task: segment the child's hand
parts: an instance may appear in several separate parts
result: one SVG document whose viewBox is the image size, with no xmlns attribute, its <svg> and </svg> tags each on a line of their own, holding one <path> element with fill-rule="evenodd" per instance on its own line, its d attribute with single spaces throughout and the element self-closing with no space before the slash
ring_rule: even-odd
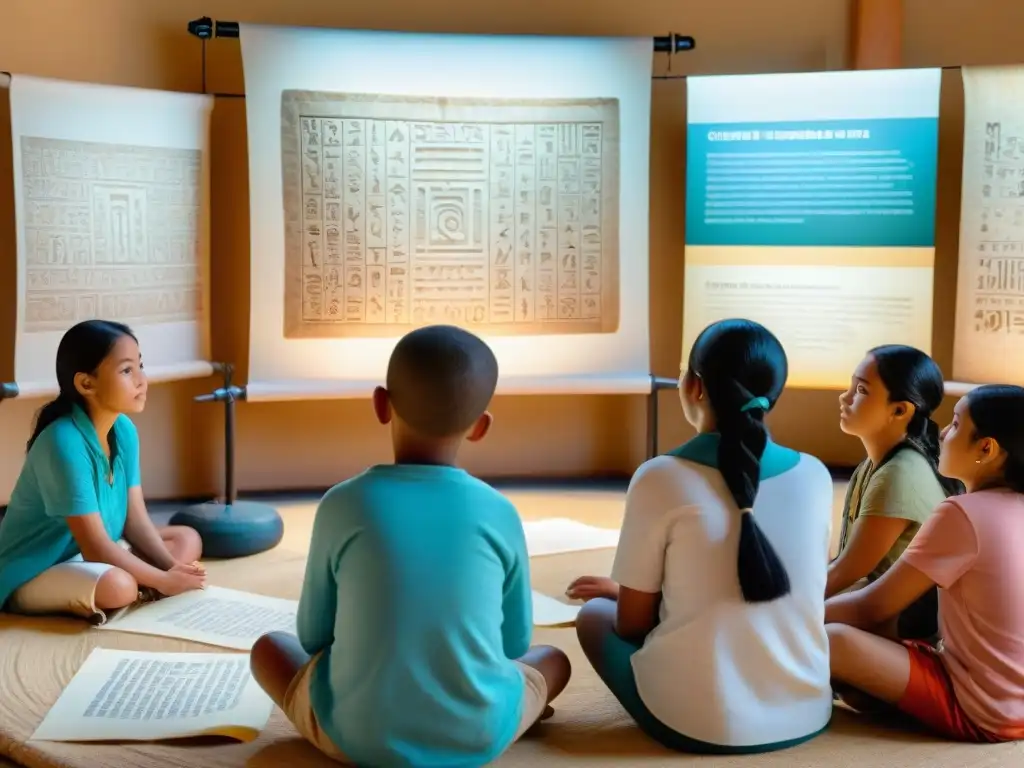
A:
<svg viewBox="0 0 1024 768">
<path fill-rule="evenodd" d="M 571 599 L 587 601 L 597 598 L 605 598 L 617 600 L 619 592 L 619 585 L 608 577 L 592 576 L 582 576 L 571 583 L 566 591 L 566 596 Z"/>
<path fill-rule="evenodd" d="M 186 563 L 176 562 L 175 565 L 169 570 L 177 570 L 186 573 L 190 573 L 196 575 L 206 575 L 205 567 L 198 561 L 195 561 L 191 563 Z"/>
<path fill-rule="evenodd" d="M 157 588 L 161 593 L 167 596 L 174 596 L 189 591 L 205 588 L 206 578 L 205 570 L 194 564 L 188 564 L 176 563 L 164 576 Z"/>
</svg>

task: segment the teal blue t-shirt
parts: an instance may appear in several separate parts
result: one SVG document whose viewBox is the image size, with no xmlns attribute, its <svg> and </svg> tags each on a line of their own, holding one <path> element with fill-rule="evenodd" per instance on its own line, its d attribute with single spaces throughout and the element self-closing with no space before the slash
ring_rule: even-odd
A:
<svg viewBox="0 0 1024 768">
<path fill-rule="evenodd" d="M 4 606 L 13 592 L 51 567 L 81 553 L 64 518 L 99 513 L 112 540 L 119 540 L 123 534 L 128 509 L 128 489 L 140 484 L 139 444 L 136 428 L 127 416 L 120 415 L 114 424 L 113 459 L 108 461 L 91 420 L 83 410 L 76 405 L 71 415 L 60 418 L 43 430 L 29 451 L 0 526 L 0 607 Z"/>
<path fill-rule="evenodd" d="M 511 744 L 521 719 L 524 680 L 513 660 L 527 652 L 532 634 L 532 602 L 525 534 L 513 503 L 489 486 L 454 466 L 380 465 L 332 488 L 317 509 L 297 621 L 298 637 L 307 654 L 323 653 L 311 679 L 310 696 L 320 726 L 340 750 L 357 765 L 462 768 L 490 763 Z"/>
</svg>

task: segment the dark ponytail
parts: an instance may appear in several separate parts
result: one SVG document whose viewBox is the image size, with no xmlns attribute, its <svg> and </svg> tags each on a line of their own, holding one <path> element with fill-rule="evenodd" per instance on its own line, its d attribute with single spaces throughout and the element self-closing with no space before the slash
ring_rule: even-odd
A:
<svg viewBox="0 0 1024 768">
<path fill-rule="evenodd" d="M 971 390 L 966 396 L 969 413 L 974 426 L 974 440 L 989 438 L 996 441 L 1006 454 L 1003 470 L 1003 485 L 1016 493 L 1024 493 L 1024 387 L 1010 385 L 986 385 Z"/>
<path fill-rule="evenodd" d="M 909 448 L 916 450 L 928 460 L 936 477 L 947 496 L 955 496 L 963 493 L 965 489 L 964 485 L 958 480 L 941 475 L 938 468 L 940 445 L 940 431 L 936 422 L 921 411 L 916 411 L 908 425 L 906 440 L 894 448 L 881 462 L 880 466 L 902 449 Z"/>
<path fill-rule="evenodd" d="M 768 441 L 764 418 L 783 389 L 788 372 L 788 363 L 782 346 L 768 330 L 756 323 L 744 320 L 725 320 L 707 327 L 696 340 L 690 354 L 689 372 L 700 379 L 707 394 L 719 434 L 718 468 L 741 514 L 737 567 L 739 583 L 744 600 L 751 603 L 769 602 L 789 594 L 791 588 L 788 573 L 769 540 L 753 517 L 752 510 L 759 488 L 761 459 Z"/>
<path fill-rule="evenodd" d="M 73 395 L 68 395 L 61 391 L 55 399 L 49 402 L 40 409 L 37 414 L 32 434 L 27 444 L 27 451 L 31 449 L 36 440 L 43 431 L 55 421 L 72 413 L 75 404 L 80 404 L 84 408 L 84 400 L 76 390 Z"/>
<path fill-rule="evenodd" d="M 56 359 L 56 376 L 59 389 L 59 395 L 41 408 L 37 414 L 32 434 L 27 444 L 27 451 L 31 449 L 41 433 L 55 421 L 72 413 L 76 404 L 87 411 L 86 401 L 75 385 L 75 378 L 78 373 L 94 374 L 119 339 L 125 336 L 136 338 L 128 326 L 114 322 L 99 320 L 88 320 L 75 325 L 64 334 L 58 347 Z"/>
<path fill-rule="evenodd" d="M 1006 461 L 1004 467 L 1004 480 L 1005 486 L 1015 492 L 1024 494 L 1024 459 L 1019 452 L 1007 455 Z"/>
<path fill-rule="evenodd" d="M 870 350 L 868 354 L 874 359 L 879 377 L 886 388 L 890 402 L 910 402 L 914 407 L 914 413 L 907 426 L 906 439 L 894 447 L 879 463 L 880 468 L 901 451 L 908 448 L 915 450 L 929 462 L 937 479 L 947 496 L 959 495 L 964 492 L 964 485 L 957 480 L 940 475 L 938 468 L 940 445 L 940 429 L 931 416 L 942 403 L 944 396 L 944 379 L 938 366 L 930 356 L 915 348 L 902 345 L 886 345 Z"/>
</svg>

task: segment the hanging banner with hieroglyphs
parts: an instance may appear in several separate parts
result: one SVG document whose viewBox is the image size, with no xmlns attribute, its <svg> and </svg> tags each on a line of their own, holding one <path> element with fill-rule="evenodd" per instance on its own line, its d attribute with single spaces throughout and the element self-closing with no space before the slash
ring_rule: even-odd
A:
<svg viewBox="0 0 1024 768">
<path fill-rule="evenodd" d="M 66 82 L 14 75 L 9 84 L 14 199 L 16 214 L 18 305 L 14 374 L 22 396 L 47 395 L 56 391 L 54 364 L 57 346 L 64 332 L 79 321 L 96 318 L 126 323 L 137 335 L 150 380 L 161 381 L 209 375 L 208 218 L 209 204 L 209 122 L 214 100 L 208 96 Z"/>
<path fill-rule="evenodd" d="M 965 98 L 964 137 L 960 241 L 953 371 L 955 380 L 970 383 L 1005 383 L 1024 384 L 1024 66 L 983 68 L 966 67 L 962 70 Z"/>
<path fill-rule="evenodd" d="M 459 325 L 487 339 L 500 361 L 499 393 L 650 393 L 648 267 L 651 40 L 414 34 L 240 26 L 245 77 L 250 170 L 251 284 L 249 399 L 297 399 L 366 396 L 382 381 L 394 342 L 413 328 L 440 323 Z"/>
</svg>

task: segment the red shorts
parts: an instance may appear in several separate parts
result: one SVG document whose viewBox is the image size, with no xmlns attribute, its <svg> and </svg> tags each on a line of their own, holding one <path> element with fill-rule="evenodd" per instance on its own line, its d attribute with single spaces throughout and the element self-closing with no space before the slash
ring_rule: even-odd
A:
<svg viewBox="0 0 1024 768">
<path fill-rule="evenodd" d="M 905 693 L 896 705 L 902 712 L 919 721 L 937 734 L 959 741 L 982 743 L 997 743 L 1011 740 L 986 731 L 974 724 L 957 701 L 951 680 L 936 650 L 926 643 L 918 641 L 903 641 L 910 658 L 910 677 Z"/>
</svg>

